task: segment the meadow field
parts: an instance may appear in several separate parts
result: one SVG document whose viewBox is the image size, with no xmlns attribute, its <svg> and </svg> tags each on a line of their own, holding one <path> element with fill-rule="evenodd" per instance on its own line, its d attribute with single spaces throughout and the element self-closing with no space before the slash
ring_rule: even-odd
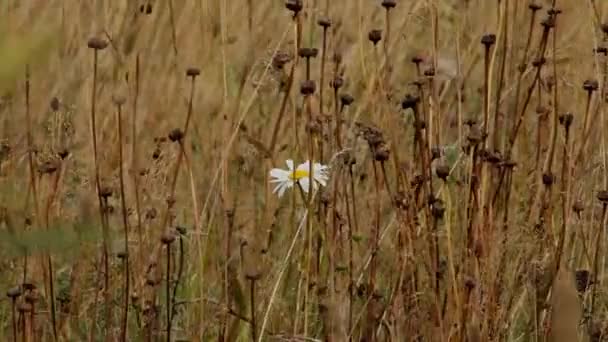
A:
<svg viewBox="0 0 608 342">
<path fill-rule="evenodd" d="M 474 342 L 497 341 L 608 342 L 608 86 L 608 0 L 65 0 L 31 1 L 2 0 L 0 10 L 0 341 L 365 341 Z"/>
</svg>

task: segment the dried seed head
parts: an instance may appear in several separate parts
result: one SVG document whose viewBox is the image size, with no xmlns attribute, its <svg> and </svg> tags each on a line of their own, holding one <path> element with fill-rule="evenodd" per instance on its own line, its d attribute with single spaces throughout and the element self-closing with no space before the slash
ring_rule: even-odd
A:
<svg viewBox="0 0 608 342">
<path fill-rule="evenodd" d="M 176 237 L 175 236 L 175 232 L 171 229 L 167 229 L 161 236 L 161 242 L 166 245 L 168 245 L 174 242 Z"/>
<path fill-rule="evenodd" d="M 332 80 L 330 81 L 330 85 L 333 89 L 337 90 L 341 88 L 342 87 L 344 83 L 344 79 L 342 77 L 338 76 L 337 76 Z"/>
<path fill-rule="evenodd" d="M 484 34 L 481 39 L 481 43 L 487 48 L 488 48 L 495 44 L 496 40 L 496 35 L 494 34 Z"/>
<path fill-rule="evenodd" d="M 474 278 L 470 276 L 464 276 L 464 284 L 466 288 L 468 291 L 472 291 L 476 286 L 476 282 Z"/>
<path fill-rule="evenodd" d="M 441 164 L 437 166 L 435 170 L 437 177 L 441 179 L 445 182 L 450 173 L 450 169 L 449 165 L 445 163 L 441 163 Z"/>
<path fill-rule="evenodd" d="M 390 154 L 390 150 L 389 146 L 385 143 L 381 143 L 379 146 L 374 149 L 374 159 L 379 162 L 384 162 L 388 160 Z"/>
<path fill-rule="evenodd" d="M 177 232 L 181 235 L 186 235 L 187 231 L 187 228 L 183 226 L 179 225 L 177 226 L 175 227 L 177 228 L 175 228 Z"/>
<path fill-rule="evenodd" d="M 417 119 L 419 120 L 414 120 L 413 124 L 414 128 L 418 130 L 422 130 L 426 129 L 426 122 L 422 119 Z"/>
<path fill-rule="evenodd" d="M 597 55 L 598 54 L 608 55 L 608 47 L 604 46 L 600 46 L 600 47 L 594 49 L 594 51 Z"/>
<path fill-rule="evenodd" d="M 440 199 L 435 199 L 435 200 L 432 204 L 431 212 L 435 219 L 439 219 L 443 218 L 445 211 L 445 207 L 443 201 Z"/>
<path fill-rule="evenodd" d="M 6 296 L 12 299 L 14 299 L 22 295 L 22 291 L 20 286 L 15 286 L 7 290 Z"/>
<path fill-rule="evenodd" d="M 57 112 L 60 108 L 60 102 L 57 97 L 53 97 L 50 102 L 50 107 L 52 111 Z"/>
<path fill-rule="evenodd" d="M 156 208 L 152 207 L 147 210 L 145 214 L 145 218 L 148 220 L 152 220 L 156 218 L 157 216 L 157 212 Z"/>
<path fill-rule="evenodd" d="M 555 27 L 555 17 L 551 15 L 541 21 L 541 25 L 543 26 L 545 30 L 548 30 Z"/>
<path fill-rule="evenodd" d="M 585 80 L 583 84 L 583 89 L 587 91 L 587 92 L 591 92 L 595 91 L 599 88 L 599 84 L 597 80 L 593 80 L 589 79 L 590 80 Z"/>
<path fill-rule="evenodd" d="M 23 289 L 27 291 L 32 291 L 36 289 L 36 285 L 32 283 L 26 282 L 25 281 L 22 285 Z"/>
<path fill-rule="evenodd" d="M 26 303 L 34 304 L 35 303 L 39 300 L 39 295 L 37 291 L 31 291 L 27 293 L 24 298 Z"/>
<path fill-rule="evenodd" d="M 561 114 L 559 117 L 559 121 L 561 125 L 562 125 L 566 128 L 568 128 L 571 126 L 574 117 L 572 113 L 564 113 L 566 114 Z"/>
<path fill-rule="evenodd" d="M 436 74 L 436 72 L 434 68 L 431 67 L 423 71 L 424 76 L 429 77 L 434 77 Z"/>
<path fill-rule="evenodd" d="M 552 7 L 547 11 L 548 15 L 554 17 L 562 13 L 562 10 L 558 8 L 554 7 Z"/>
<path fill-rule="evenodd" d="M 316 48 L 309 48 L 303 47 L 298 50 L 298 55 L 303 58 L 313 58 L 317 57 L 318 53 L 318 49 Z"/>
<path fill-rule="evenodd" d="M 555 181 L 555 177 L 553 174 L 549 173 L 544 173 L 542 176 L 542 181 L 544 185 L 548 187 L 552 186 Z"/>
<path fill-rule="evenodd" d="M 341 94 L 340 97 L 341 104 L 343 107 L 351 105 L 354 101 L 354 97 L 352 95 L 345 93 L 346 94 Z"/>
<path fill-rule="evenodd" d="M 388 11 L 389 10 L 396 7 L 396 0 L 383 0 L 381 5 Z"/>
<path fill-rule="evenodd" d="M 53 159 L 45 161 L 38 165 L 38 172 L 41 174 L 52 174 L 57 171 L 59 167 L 59 163 L 56 159 Z"/>
<path fill-rule="evenodd" d="M 152 6 L 150 2 L 149 1 L 146 5 L 142 4 L 140 7 L 140 13 L 144 13 L 144 14 L 148 15 L 152 13 Z"/>
<path fill-rule="evenodd" d="M 416 106 L 420 100 L 420 98 L 416 96 L 410 94 L 406 94 L 401 104 L 403 109 L 414 109 L 417 107 Z"/>
<path fill-rule="evenodd" d="M 127 251 L 123 249 L 122 249 L 118 251 L 116 255 L 118 259 L 124 260 L 127 256 Z"/>
<path fill-rule="evenodd" d="M 326 17 L 321 17 L 323 18 L 318 19 L 317 24 L 325 29 L 331 27 L 332 23 L 330 19 Z"/>
<path fill-rule="evenodd" d="M 599 191 L 597 195 L 597 199 L 604 204 L 608 204 L 608 191 L 606 190 L 601 190 L 603 191 Z"/>
<path fill-rule="evenodd" d="M 69 150 L 65 148 L 63 148 L 57 152 L 57 154 L 60 158 L 60 159 L 64 160 L 69 154 Z"/>
<path fill-rule="evenodd" d="M 106 48 L 108 44 L 105 40 L 101 39 L 102 38 L 93 37 L 88 40 L 87 44 L 89 48 L 97 50 L 102 50 Z"/>
<path fill-rule="evenodd" d="M 532 65 L 537 68 L 538 68 L 545 64 L 546 62 L 546 58 L 542 57 L 541 57 L 534 60 L 533 59 Z"/>
<path fill-rule="evenodd" d="M 200 69 L 195 67 L 188 67 L 186 71 L 186 75 L 190 77 L 195 77 L 200 75 Z"/>
<path fill-rule="evenodd" d="M 112 196 L 113 192 L 112 188 L 111 187 L 106 185 L 107 186 L 101 186 L 99 192 L 99 196 L 100 196 L 106 199 Z"/>
<path fill-rule="evenodd" d="M 178 128 L 172 129 L 168 136 L 169 140 L 173 142 L 180 142 L 183 140 L 184 136 L 184 134 L 182 130 Z"/>
<path fill-rule="evenodd" d="M 375 45 L 382 39 L 382 30 L 378 29 L 373 29 L 369 31 L 368 35 L 368 39 Z"/>
<path fill-rule="evenodd" d="M 440 147 L 435 146 L 431 148 L 431 160 L 435 160 L 441 157 L 441 151 Z"/>
<path fill-rule="evenodd" d="M 342 54 L 339 52 L 335 52 L 332 57 L 332 59 L 333 63 L 338 64 L 340 64 L 342 61 Z"/>
<path fill-rule="evenodd" d="M 275 69 L 280 70 L 282 70 L 286 64 L 292 60 L 292 56 L 288 53 L 284 52 L 278 52 L 273 56 L 272 61 L 272 65 Z"/>
<path fill-rule="evenodd" d="M 423 62 L 423 58 L 420 56 L 417 55 L 411 58 L 411 62 L 417 65 L 418 65 Z"/>
<path fill-rule="evenodd" d="M 112 98 L 113 103 L 117 106 L 121 106 L 125 104 L 126 103 L 126 99 L 124 96 L 120 95 L 113 95 Z"/>
<path fill-rule="evenodd" d="M 584 269 L 580 269 L 575 271 L 575 278 L 577 291 L 581 294 L 583 294 L 588 288 L 591 283 L 592 280 L 590 276 L 590 272 Z"/>
<path fill-rule="evenodd" d="M 285 6 L 288 10 L 292 12 L 294 17 L 298 15 L 298 13 L 302 10 L 303 6 L 302 1 L 300 0 L 287 0 L 285 4 Z"/>
<path fill-rule="evenodd" d="M 315 81 L 311 80 L 305 80 L 301 82 L 300 89 L 300 93 L 305 96 L 308 96 L 313 95 L 316 89 L 316 85 Z"/>
<path fill-rule="evenodd" d="M 542 6 L 534 1 L 531 1 L 529 5 L 528 4 L 528 8 L 534 12 L 538 11 L 538 10 L 542 9 Z"/>
<path fill-rule="evenodd" d="M 157 281 L 157 280 L 153 272 L 149 272 L 146 276 L 146 285 L 152 287 L 156 285 Z"/>
<path fill-rule="evenodd" d="M 321 134 L 322 132 L 322 123 L 318 120 L 312 119 L 314 120 L 309 120 L 306 124 L 306 130 L 309 134 L 316 135 Z"/>
<path fill-rule="evenodd" d="M 476 126 L 471 126 L 469 130 L 469 132 L 467 136 L 467 139 L 471 145 L 475 145 L 481 142 L 482 140 L 482 133 L 480 129 Z"/>
<path fill-rule="evenodd" d="M 572 208 L 572 210 L 578 215 L 580 215 L 581 212 L 584 211 L 584 207 L 585 208 L 583 203 L 581 200 L 577 200 L 573 203 Z"/>
<path fill-rule="evenodd" d="M 475 126 L 477 124 L 477 120 L 474 118 L 469 118 L 464 120 L 464 125 L 471 127 Z"/>
</svg>

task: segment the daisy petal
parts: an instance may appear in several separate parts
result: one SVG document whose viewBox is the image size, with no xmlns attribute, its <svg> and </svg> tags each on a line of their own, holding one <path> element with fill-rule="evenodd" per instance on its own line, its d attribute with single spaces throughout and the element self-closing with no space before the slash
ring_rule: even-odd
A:
<svg viewBox="0 0 608 342">
<path fill-rule="evenodd" d="M 292 159 L 288 159 L 287 161 L 286 159 L 286 163 L 287 165 L 289 170 L 292 171 L 294 170 L 294 163 Z"/>
<path fill-rule="evenodd" d="M 308 193 L 310 185 L 310 181 L 308 177 L 305 177 L 299 180 L 300 187 L 301 186 L 303 191 L 306 193 Z"/>
<path fill-rule="evenodd" d="M 298 166 L 296 170 L 299 171 L 306 171 L 306 172 L 310 171 L 310 162 L 308 161 L 305 162 L 299 165 Z"/>
<path fill-rule="evenodd" d="M 276 178 L 275 182 L 276 181 L 280 181 L 287 180 L 289 179 L 290 172 L 282 169 L 275 168 L 270 171 L 270 176 Z"/>
</svg>

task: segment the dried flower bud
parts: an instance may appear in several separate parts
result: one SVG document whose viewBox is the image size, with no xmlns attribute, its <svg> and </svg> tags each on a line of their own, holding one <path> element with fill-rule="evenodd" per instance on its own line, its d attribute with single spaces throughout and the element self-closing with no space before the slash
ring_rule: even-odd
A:
<svg viewBox="0 0 608 342">
<path fill-rule="evenodd" d="M 89 48 L 97 50 L 102 50 L 106 48 L 108 44 L 105 40 L 101 39 L 102 38 L 93 37 L 88 40 L 87 44 Z"/>
<path fill-rule="evenodd" d="M 100 196 L 106 199 L 112 196 L 113 192 L 112 188 L 109 186 L 101 186 L 99 192 L 99 196 Z"/>
<path fill-rule="evenodd" d="M 330 81 L 330 85 L 333 89 L 337 90 L 341 88 L 342 87 L 344 83 L 344 79 L 342 77 L 338 76 L 337 76 L 332 80 Z"/>
<path fill-rule="evenodd" d="M 299 56 L 303 58 L 313 58 L 317 57 L 318 53 L 318 49 L 316 48 L 309 48 L 303 47 L 298 50 L 298 52 Z"/>
<path fill-rule="evenodd" d="M 406 94 L 401 104 L 403 109 L 414 109 L 417 107 L 416 106 L 420 100 L 420 98 L 416 96 L 414 96 L 410 94 Z"/>
<path fill-rule="evenodd" d="M 481 39 L 481 43 L 487 48 L 488 48 L 495 44 L 496 40 L 496 35 L 494 34 L 484 34 Z"/>
<path fill-rule="evenodd" d="M 340 97 L 342 107 L 351 105 L 354 101 L 354 97 L 352 95 L 348 94 L 341 94 Z"/>
<path fill-rule="evenodd" d="M 608 204 L 608 191 L 606 190 L 601 190 L 603 191 L 599 191 L 597 195 L 597 199 L 604 204 Z"/>
<path fill-rule="evenodd" d="M 300 89 L 301 94 L 305 96 L 309 96 L 313 94 L 316 90 L 316 85 L 315 81 L 311 80 L 305 80 L 301 82 Z"/>
<path fill-rule="evenodd" d="M 396 7 L 396 1 L 394 0 L 383 0 L 381 5 L 387 10 L 389 10 Z"/>
<path fill-rule="evenodd" d="M 587 92 L 591 92 L 596 91 L 599 87 L 598 81 L 596 80 L 585 80 L 583 84 L 583 89 L 587 91 Z"/>
<path fill-rule="evenodd" d="M 175 240 L 175 234 L 173 230 L 169 229 L 167 229 L 161 236 L 161 241 L 162 243 L 167 245 L 173 243 Z"/>
<path fill-rule="evenodd" d="M 15 286 L 7 290 L 6 296 L 12 299 L 14 299 L 22 295 L 22 291 L 20 286 Z"/>
<path fill-rule="evenodd" d="M 543 7 L 534 1 L 532 1 L 528 6 L 528 8 L 534 12 L 538 11 L 539 10 Z"/>
<path fill-rule="evenodd" d="M 60 108 L 60 102 L 57 97 L 53 97 L 50 102 L 50 107 L 52 111 L 57 112 Z"/>
<path fill-rule="evenodd" d="M 200 69 L 199 69 L 195 67 L 188 67 L 186 71 L 186 75 L 190 77 L 195 77 L 199 75 L 200 75 Z"/>
<path fill-rule="evenodd" d="M 180 142 L 183 140 L 184 136 L 184 134 L 182 130 L 178 128 L 175 128 L 170 132 L 168 136 L 171 141 L 174 142 Z"/>
<path fill-rule="evenodd" d="M 559 116 L 559 120 L 560 124 L 568 128 L 570 127 L 573 121 L 574 117 L 572 113 L 566 113 Z"/>
<path fill-rule="evenodd" d="M 369 31 L 368 35 L 368 39 L 375 45 L 382 39 L 382 30 L 378 29 L 373 29 Z"/>
<path fill-rule="evenodd" d="M 331 27 L 332 23 L 330 19 L 325 17 L 321 17 L 317 22 L 317 24 L 325 29 Z"/>
<path fill-rule="evenodd" d="M 288 0 L 287 2 L 286 0 L 285 6 L 288 10 L 292 12 L 294 17 L 298 15 L 298 14 L 303 8 L 302 0 Z"/>
<path fill-rule="evenodd" d="M 544 185 L 548 187 L 553 185 L 554 181 L 555 181 L 555 177 L 553 174 L 549 173 L 544 173 L 542 176 L 542 181 Z"/>
<path fill-rule="evenodd" d="M 436 167 L 435 172 L 438 178 L 442 179 L 443 181 L 447 181 L 447 178 L 450 174 L 450 168 L 448 164 L 442 163 Z"/>
</svg>

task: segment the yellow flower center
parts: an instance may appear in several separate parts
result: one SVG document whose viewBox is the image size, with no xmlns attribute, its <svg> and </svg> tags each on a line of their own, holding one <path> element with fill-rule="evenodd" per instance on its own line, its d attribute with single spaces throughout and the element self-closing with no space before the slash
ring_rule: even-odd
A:
<svg viewBox="0 0 608 342">
<path fill-rule="evenodd" d="M 307 170 L 295 170 L 290 176 L 291 179 L 295 181 L 297 181 L 301 179 L 309 176 L 309 171 Z"/>
</svg>

